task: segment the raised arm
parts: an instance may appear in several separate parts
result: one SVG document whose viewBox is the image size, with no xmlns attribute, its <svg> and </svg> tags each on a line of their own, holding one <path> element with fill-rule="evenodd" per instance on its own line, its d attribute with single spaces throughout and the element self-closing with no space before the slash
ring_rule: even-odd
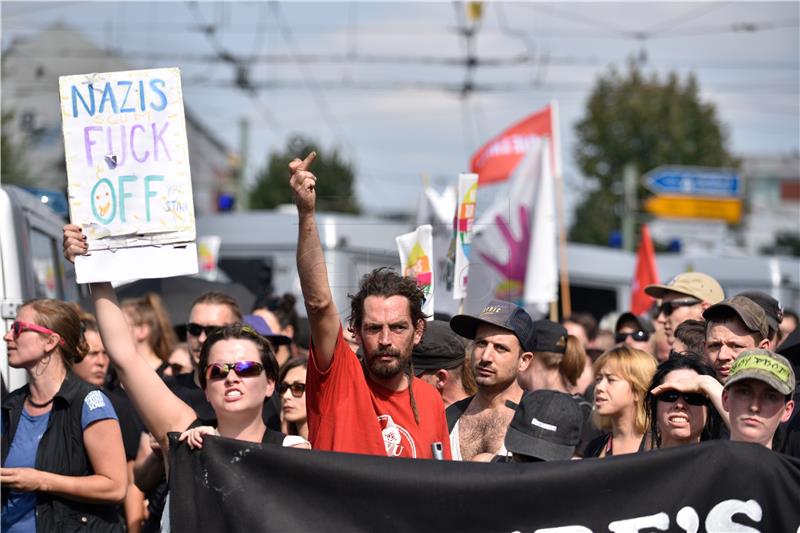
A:
<svg viewBox="0 0 800 533">
<path fill-rule="evenodd" d="M 341 321 L 330 290 L 327 270 L 315 218 L 316 184 L 317 178 L 307 170 L 317 155 L 312 151 L 303 161 L 296 159 L 289 164 L 291 175 L 290 183 L 293 189 L 299 217 L 299 229 L 297 251 L 297 267 L 308 316 L 314 351 L 315 363 L 320 370 L 325 371 L 330 367 Z"/>
<path fill-rule="evenodd" d="M 171 431 L 184 431 L 196 418 L 194 411 L 186 404 L 173 394 L 147 362 L 136 352 L 135 344 L 111 283 L 93 283 L 91 289 L 100 333 L 103 343 L 123 385 L 137 412 L 149 430 L 159 442 L 164 450 L 168 450 L 167 433 Z M 80 227 L 68 224 L 64 229 L 64 255 L 71 261 L 78 255 L 86 252 L 85 242 Z"/>
</svg>

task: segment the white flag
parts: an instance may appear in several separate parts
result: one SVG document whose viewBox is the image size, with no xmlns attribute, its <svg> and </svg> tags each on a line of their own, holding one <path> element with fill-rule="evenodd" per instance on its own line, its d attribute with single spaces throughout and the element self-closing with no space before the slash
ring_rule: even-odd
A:
<svg viewBox="0 0 800 533">
<path fill-rule="evenodd" d="M 552 200 L 553 182 L 547 183 L 552 177 L 549 171 L 548 142 L 546 138 L 537 138 L 531 145 L 525 157 L 516 169 L 511 181 L 509 194 L 497 199 L 492 207 L 475 223 L 470 265 L 469 285 L 465 308 L 465 312 L 479 312 L 488 300 L 496 298 L 524 305 L 527 300 L 526 282 L 533 282 L 536 298 L 546 298 L 543 287 L 556 287 L 556 281 L 546 277 L 538 281 L 528 277 L 529 268 L 534 270 L 531 276 L 550 275 L 539 273 L 546 270 L 545 265 L 538 266 L 543 260 L 552 263 L 549 267 L 556 273 L 555 241 L 549 243 L 546 238 L 548 231 L 546 223 L 541 223 L 541 237 L 533 226 L 538 219 L 537 209 L 548 201 L 547 194 Z M 547 251 L 553 246 L 553 252 L 543 251 L 540 260 L 537 246 L 543 246 Z M 557 296 L 553 294 L 546 301 L 555 300 Z M 529 264 L 532 257 L 537 266 Z M 539 201 L 539 193 L 546 197 Z M 555 231 L 551 235 L 555 240 Z M 542 180 L 545 175 L 550 176 Z"/>
<path fill-rule="evenodd" d="M 459 175 L 458 188 L 458 199 L 454 231 L 455 245 L 455 258 L 453 288 L 453 298 L 459 300 L 466 297 L 469 267 L 470 250 L 473 236 L 473 226 L 475 217 L 478 182 L 478 174 L 470 173 L 463 173 Z"/>
<path fill-rule="evenodd" d="M 549 304 L 557 300 L 558 296 L 557 228 L 554 192 L 554 177 L 551 170 L 548 143 L 544 142 L 542 148 L 537 180 L 535 178 L 535 190 L 533 194 L 533 213 L 531 229 L 532 236 L 528 254 L 524 294 L 524 302 L 535 305 L 543 313 Z"/>
<path fill-rule="evenodd" d="M 400 260 L 401 271 L 403 276 L 414 278 L 425 295 L 425 299 L 422 310 L 432 321 L 434 312 L 434 273 L 432 237 L 432 226 L 427 224 L 418 227 L 415 231 L 396 237 Z"/>
</svg>

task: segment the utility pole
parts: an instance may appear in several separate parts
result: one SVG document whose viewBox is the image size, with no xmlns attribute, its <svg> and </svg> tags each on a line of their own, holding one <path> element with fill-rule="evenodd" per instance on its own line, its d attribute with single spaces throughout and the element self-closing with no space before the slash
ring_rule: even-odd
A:
<svg viewBox="0 0 800 533">
<path fill-rule="evenodd" d="M 239 166 L 237 174 L 237 199 L 238 211 L 245 211 L 249 210 L 249 193 L 246 181 L 246 171 L 248 154 L 249 134 L 249 120 L 244 117 L 240 119 L 239 158 Z"/>
<path fill-rule="evenodd" d="M 628 162 L 623 169 L 623 200 L 622 227 L 623 249 L 627 251 L 634 251 L 635 245 L 635 220 L 638 207 L 637 196 L 637 171 L 634 164 Z"/>
</svg>

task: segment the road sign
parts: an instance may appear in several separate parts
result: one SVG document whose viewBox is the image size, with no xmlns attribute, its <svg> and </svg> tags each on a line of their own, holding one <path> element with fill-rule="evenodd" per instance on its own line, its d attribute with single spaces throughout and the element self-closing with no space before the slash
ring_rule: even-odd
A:
<svg viewBox="0 0 800 533">
<path fill-rule="evenodd" d="M 739 176 L 735 171 L 728 169 L 706 168 L 700 167 L 664 166 L 648 172 L 645 176 L 646 180 L 645 184 L 653 193 L 662 194 L 712 197 L 737 198 L 741 193 L 741 181 Z"/>
<path fill-rule="evenodd" d="M 664 195 L 650 197 L 645 203 L 645 209 L 650 213 L 659 217 L 674 218 L 694 218 L 714 220 L 723 220 L 729 223 L 735 224 L 740 222 L 742 213 L 742 202 L 738 199 L 725 199 Z"/>
</svg>

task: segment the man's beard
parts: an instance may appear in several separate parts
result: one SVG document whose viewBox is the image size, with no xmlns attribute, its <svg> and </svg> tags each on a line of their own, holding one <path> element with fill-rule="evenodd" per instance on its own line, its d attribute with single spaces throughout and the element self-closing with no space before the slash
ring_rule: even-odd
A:
<svg viewBox="0 0 800 533">
<path fill-rule="evenodd" d="M 372 376 L 382 379 L 388 379 L 393 378 L 402 373 L 407 362 L 408 358 L 403 358 L 400 351 L 395 349 L 378 350 L 367 356 L 367 366 Z M 383 356 L 392 356 L 392 360 L 386 361 L 379 360 Z"/>
</svg>

